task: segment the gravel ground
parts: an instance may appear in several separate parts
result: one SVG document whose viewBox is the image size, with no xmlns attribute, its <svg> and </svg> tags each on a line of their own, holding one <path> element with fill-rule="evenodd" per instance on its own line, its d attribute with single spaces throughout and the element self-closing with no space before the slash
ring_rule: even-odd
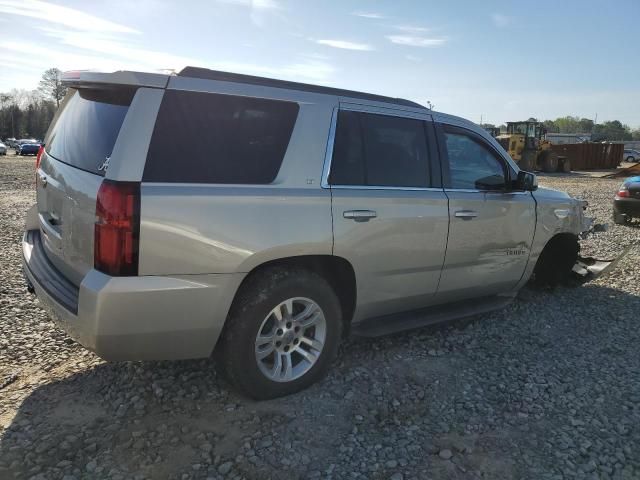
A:
<svg viewBox="0 0 640 480">
<path fill-rule="evenodd" d="M 33 159 L 16 159 L 0 156 L 0 331 L 0 479 L 163 478 L 179 479 L 230 478 L 264 479 L 329 478 L 371 479 L 640 478 L 640 335 L 638 327 L 640 306 L 640 228 L 616 226 L 583 242 L 583 252 L 603 258 L 614 257 L 634 243 L 613 272 L 574 288 L 524 292 L 508 309 L 445 327 L 433 328 L 376 339 L 348 340 L 327 379 L 295 396 L 256 404 L 239 396 L 217 377 L 211 361 L 106 363 L 79 347 L 53 326 L 35 299 L 26 292 L 20 271 L 20 240 L 25 209 L 33 202 Z M 564 189 L 589 201 L 597 221 L 609 223 L 612 194 L 620 182 L 573 174 L 568 176 L 541 176 L 541 185 Z"/>
</svg>

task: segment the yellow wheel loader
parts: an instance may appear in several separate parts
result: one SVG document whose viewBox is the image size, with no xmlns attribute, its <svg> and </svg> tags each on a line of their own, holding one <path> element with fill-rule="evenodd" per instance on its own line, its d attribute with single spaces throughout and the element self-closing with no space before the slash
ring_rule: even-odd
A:
<svg viewBox="0 0 640 480">
<path fill-rule="evenodd" d="M 526 171 L 561 172 L 570 172 L 569 160 L 565 157 L 561 157 L 551 150 L 551 143 L 545 138 L 546 130 L 540 122 L 531 120 L 518 122 L 507 122 L 507 133 L 498 135 L 496 138 L 522 170 Z"/>
</svg>

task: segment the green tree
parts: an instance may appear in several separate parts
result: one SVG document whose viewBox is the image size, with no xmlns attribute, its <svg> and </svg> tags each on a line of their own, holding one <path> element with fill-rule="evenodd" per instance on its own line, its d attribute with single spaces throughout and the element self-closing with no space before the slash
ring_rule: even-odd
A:
<svg viewBox="0 0 640 480">
<path fill-rule="evenodd" d="M 555 122 L 552 120 L 544 120 L 543 125 L 546 129 L 548 133 L 559 133 L 559 129 Z"/>
<path fill-rule="evenodd" d="M 22 138 L 28 137 L 43 138 L 54 115 L 56 108 L 55 103 L 51 100 L 43 99 L 39 93 L 35 91 L 30 92 L 28 91 L 15 89 L 7 93 L 0 93 L 0 138 L 4 139 L 9 137 Z"/>
<path fill-rule="evenodd" d="M 56 107 L 59 107 L 59 103 L 65 96 L 68 88 L 61 83 L 62 72 L 56 68 L 50 68 L 43 73 L 41 81 L 40 80 L 39 91 L 47 98 L 49 98 L 56 102 Z"/>
<path fill-rule="evenodd" d="M 615 120 L 611 121 L 607 121 L 594 126 L 592 138 L 593 141 L 627 141 L 632 139 L 632 135 L 630 129 L 627 125 L 623 125 L 619 120 Z"/>
<path fill-rule="evenodd" d="M 579 121 L 579 132 L 576 133 L 591 133 L 594 127 L 594 123 L 593 120 L 585 118 L 581 118 Z"/>
</svg>

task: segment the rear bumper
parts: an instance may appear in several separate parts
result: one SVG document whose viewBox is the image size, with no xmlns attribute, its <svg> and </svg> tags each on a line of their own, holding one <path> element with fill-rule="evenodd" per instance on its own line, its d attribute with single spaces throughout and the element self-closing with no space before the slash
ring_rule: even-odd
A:
<svg viewBox="0 0 640 480">
<path fill-rule="evenodd" d="M 614 210 L 618 213 L 627 215 L 633 217 L 640 217 L 640 199 L 632 198 L 623 198 L 617 197 L 614 201 Z"/>
<path fill-rule="evenodd" d="M 52 319 L 74 339 L 106 360 L 163 360 L 207 357 L 211 354 L 219 336 L 235 293 L 245 274 L 226 274 L 167 276 L 111 277 L 95 270 L 89 271 L 77 288 L 63 277 L 48 260 L 41 244 L 38 230 L 28 230 L 23 237 L 23 265 L 26 278 L 32 286 L 42 305 L 49 313 Z"/>
</svg>

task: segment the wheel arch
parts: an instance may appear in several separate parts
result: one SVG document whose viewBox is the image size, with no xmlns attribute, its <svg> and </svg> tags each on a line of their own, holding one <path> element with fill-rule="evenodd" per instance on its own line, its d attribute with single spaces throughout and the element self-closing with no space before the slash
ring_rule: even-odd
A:
<svg viewBox="0 0 640 480">
<path fill-rule="evenodd" d="M 538 284 L 555 285 L 563 281 L 570 272 L 577 259 L 580 248 L 578 235 L 570 232 L 560 232 L 555 234 L 547 240 L 538 257 L 533 272 L 533 281 Z"/>
<path fill-rule="evenodd" d="M 268 269 L 277 267 L 290 268 L 303 268 L 319 274 L 330 284 L 339 299 L 343 315 L 343 333 L 348 335 L 355 310 L 357 297 L 357 289 L 355 272 L 350 262 L 343 257 L 325 254 L 317 255 L 304 255 L 284 257 L 266 261 L 256 266 L 249 271 L 238 288 L 233 301 L 247 282 L 256 275 Z"/>
</svg>

